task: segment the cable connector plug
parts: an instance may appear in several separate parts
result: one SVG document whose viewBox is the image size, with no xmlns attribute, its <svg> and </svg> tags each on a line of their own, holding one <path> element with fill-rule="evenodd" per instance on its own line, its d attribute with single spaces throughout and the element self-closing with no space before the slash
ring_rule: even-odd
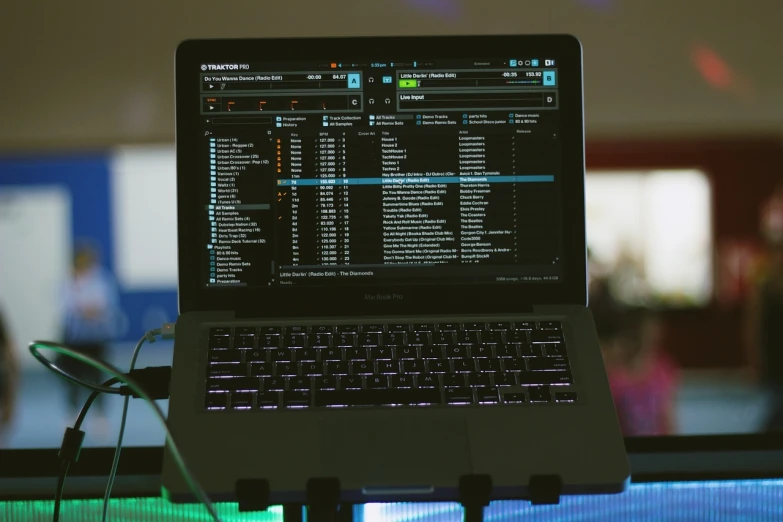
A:
<svg viewBox="0 0 783 522">
<path fill-rule="evenodd" d="M 160 366 L 158 367 L 149 367 L 130 371 L 128 376 L 141 386 L 145 392 L 149 395 L 152 400 L 168 399 L 172 369 L 171 366 Z M 138 394 L 128 386 L 121 386 L 119 390 L 121 395 L 128 396 L 135 398 L 141 398 Z"/>
<path fill-rule="evenodd" d="M 170 322 L 168 323 L 164 323 L 160 329 L 160 334 L 163 339 L 173 339 L 175 336 L 175 327 L 176 323 Z"/>
<path fill-rule="evenodd" d="M 85 435 L 85 432 L 72 427 L 67 427 L 65 431 L 62 443 L 58 455 L 63 462 L 74 462 L 78 461 Z"/>
</svg>

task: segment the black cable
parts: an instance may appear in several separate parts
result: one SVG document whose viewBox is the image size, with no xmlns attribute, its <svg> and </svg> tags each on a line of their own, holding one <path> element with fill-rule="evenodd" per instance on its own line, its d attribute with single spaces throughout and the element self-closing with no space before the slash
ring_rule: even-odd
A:
<svg viewBox="0 0 783 522">
<path fill-rule="evenodd" d="M 197 481 L 187 465 L 178 447 L 168 426 L 165 415 L 151 394 L 131 376 L 124 373 L 115 367 L 89 355 L 79 352 L 59 343 L 37 340 L 30 343 L 28 347 L 33 356 L 51 370 L 53 366 L 49 360 L 38 351 L 42 348 L 55 351 L 55 352 L 78 360 L 114 377 L 127 386 L 126 394 L 136 396 L 144 400 L 151 408 L 166 432 L 166 445 L 170 455 L 190 489 L 207 510 L 212 519 L 217 522 L 221 520 L 216 508 L 204 489 Z M 71 460 L 76 461 L 81 445 L 73 443 L 78 435 L 83 439 L 84 433 L 68 428 L 63 442 L 65 447 L 60 450 L 67 449 L 71 451 L 75 448 L 74 456 Z M 89 388 L 99 391 L 108 390 L 115 394 L 114 388 L 98 386 L 90 384 Z M 55 371 L 64 373 L 58 367 Z"/>
<path fill-rule="evenodd" d="M 119 394 L 119 390 L 117 388 L 113 388 L 103 385 L 99 385 L 83 380 L 78 377 L 72 375 L 59 367 L 43 355 L 38 350 L 31 350 L 32 355 L 40 362 L 50 370 L 71 383 L 96 392 L 111 394 Z M 50 344 L 55 345 L 55 343 Z"/>
<path fill-rule="evenodd" d="M 60 450 L 58 454 L 62 462 L 56 489 L 53 513 L 53 521 L 58 522 L 59 518 L 65 483 L 71 463 L 77 461 L 79 456 L 85 433 L 80 429 L 90 408 L 102 392 L 100 391 L 93 391 L 85 402 L 72 428 L 70 427 L 66 428 Z M 115 390 L 115 393 L 119 393 L 118 389 L 109 387 L 121 381 L 116 378 L 111 378 L 103 383 L 100 387 Z"/>
</svg>

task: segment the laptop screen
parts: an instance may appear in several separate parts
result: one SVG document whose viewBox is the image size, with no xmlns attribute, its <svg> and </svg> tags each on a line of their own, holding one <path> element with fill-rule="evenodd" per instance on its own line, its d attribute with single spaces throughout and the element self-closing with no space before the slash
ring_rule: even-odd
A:
<svg viewBox="0 0 783 522">
<path fill-rule="evenodd" d="M 456 60 L 428 60 L 426 56 L 380 56 L 372 63 L 344 57 L 332 61 L 204 63 L 194 80 L 200 83 L 201 142 L 199 176 L 203 197 L 203 284 L 208 287 L 257 287 L 351 285 L 503 284 L 563 282 L 563 250 L 560 188 L 561 166 L 558 63 L 548 56 L 469 57 Z"/>
</svg>

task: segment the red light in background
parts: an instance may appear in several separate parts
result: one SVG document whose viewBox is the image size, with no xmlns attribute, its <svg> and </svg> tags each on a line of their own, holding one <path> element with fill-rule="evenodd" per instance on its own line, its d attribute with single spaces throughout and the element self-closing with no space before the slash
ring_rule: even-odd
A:
<svg viewBox="0 0 783 522">
<path fill-rule="evenodd" d="M 727 90 L 731 88 L 735 82 L 735 75 L 731 68 L 719 54 L 710 48 L 704 45 L 696 45 L 692 48 L 691 55 L 692 61 L 704 79 L 712 86 L 718 89 Z"/>
</svg>

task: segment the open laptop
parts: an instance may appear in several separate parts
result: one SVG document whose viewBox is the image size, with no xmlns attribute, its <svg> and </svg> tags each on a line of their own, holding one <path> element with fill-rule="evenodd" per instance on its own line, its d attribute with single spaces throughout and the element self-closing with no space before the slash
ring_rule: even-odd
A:
<svg viewBox="0 0 783 522">
<path fill-rule="evenodd" d="M 460 476 L 488 474 L 494 483 L 493 498 L 527 498 L 532 476 L 558 476 L 565 494 L 622 492 L 629 478 L 629 468 L 587 299 L 585 231 L 582 63 L 581 44 L 571 36 L 449 36 L 185 41 L 176 55 L 176 113 L 179 231 L 179 304 L 169 416 L 171 430 L 194 474 L 214 500 L 235 501 L 238 480 L 267 479 L 272 502 L 301 502 L 309 478 L 339 478 L 342 502 L 456 500 Z M 174 502 L 190 502 L 194 498 L 167 451 L 163 471 L 164 494 Z"/>
</svg>

